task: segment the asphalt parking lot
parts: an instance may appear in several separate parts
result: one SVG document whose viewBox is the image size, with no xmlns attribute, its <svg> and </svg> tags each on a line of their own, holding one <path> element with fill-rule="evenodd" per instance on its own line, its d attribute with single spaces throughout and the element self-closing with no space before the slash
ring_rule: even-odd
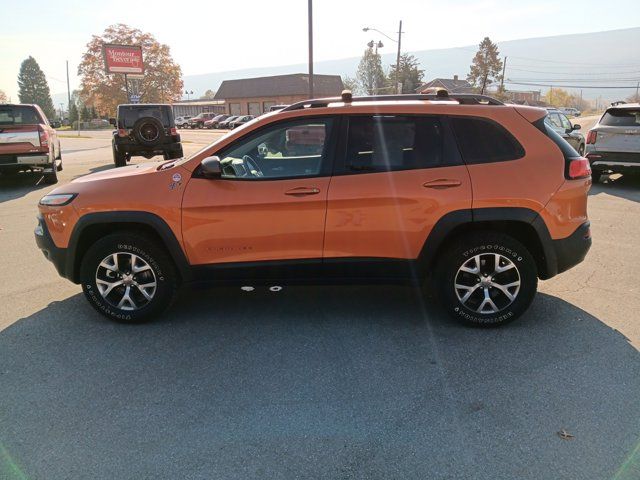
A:
<svg viewBox="0 0 640 480">
<path fill-rule="evenodd" d="M 37 200 L 54 187 L 37 185 L 37 177 L 0 178 L 0 453 L 0 479 L 281 479 L 303 478 L 352 479 L 640 479 L 640 258 L 640 178 L 621 176 L 591 188 L 589 203 L 594 245 L 585 262 L 565 274 L 540 284 L 540 293 L 525 317 L 501 329 L 479 330 L 462 327 L 442 315 L 436 305 L 408 287 L 286 287 L 280 292 L 220 289 L 184 291 L 175 306 L 156 323 L 134 326 L 109 323 L 84 301 L 80 287 L 58 277 L 52 265 L 38 252 L 33 239 Z M 62 138 L 64 165 L 60 185 L 86 173 L 112 168 L 109 138 L 105 133 L 84 132 L 80 138 L 71 133 Z M 201 131 L 184 133 L 185 153 L 194 153 L 219 134 Z M 562 429 L 573 436 L 565 440 L 557 434 Z"/>
</svg>

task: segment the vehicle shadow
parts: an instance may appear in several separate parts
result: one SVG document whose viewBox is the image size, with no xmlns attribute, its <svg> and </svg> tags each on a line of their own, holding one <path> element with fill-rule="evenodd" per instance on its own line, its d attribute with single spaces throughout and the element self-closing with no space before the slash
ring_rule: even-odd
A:
<svg viewBox="0 0 640 480">
<path fill-rule="evenodd" d="M 0 175 L 0 203 L 6 202 L 12 200 L 25 196 L 35 191 L 50 189 L 54 187 L 53 185 L 45 184 L 41 173 L 23 172 L 18 174 L 8 175 Z"/>
<path fill-rule="evenodd" d="M 603 176 L 602 178 L 602 182 L 598 184 L 593 184 L 588 195 L 597 195 L 601 193 L 605 193 L 636 202 L 640 202 L 640 175 L 627 174 L 620 176 L 621 175 Z"/>
<path fill-rule="evenodd" d="M 109 323 L 92 310 L 80 295 L 55 303 L 0 332 L 0 471 L 18 468 L 24 478 L 220 478 L 229 479 L 323 478 L 510 479 L 573 478 L 637 478 L 640 407 L 640 354 L 622 335 L 588 313 L 556 297 L 540 294 L 524 318 L 503 328 L 486 330 L 463 327 L 447 318 L 412 289 L 396 287 L 296 287 L 273 293 L 261 289 L 248 293 L 235 289 L 199 290 L 184 295 L 166 316 L 146 326 Z M 574 437 L 560 438 L 562 429 Z"/>
</svg>

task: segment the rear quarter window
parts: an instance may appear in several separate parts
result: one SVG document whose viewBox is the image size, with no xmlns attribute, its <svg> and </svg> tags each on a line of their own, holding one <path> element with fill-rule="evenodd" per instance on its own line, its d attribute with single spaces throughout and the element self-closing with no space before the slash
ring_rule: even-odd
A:
<svg viewBox="0 0 640 480">
<path fill-rule="evenodd" d="M 611 126 L 634 127 L 640 127 L 640 109 L 635 110 L 629 109 L 611 109 L 606 111 L 599 123 L 600 125 Z"/>
<path fill-rule="evenodd" d="M 503 127 L 495 122 L 484 119 L 471 117 L 452 117 L 452 124 L 458 145 L 463 158 L 466 163 L 486 163 L 521 159 L 525 154 L 524 147 Z"/>
</svg>

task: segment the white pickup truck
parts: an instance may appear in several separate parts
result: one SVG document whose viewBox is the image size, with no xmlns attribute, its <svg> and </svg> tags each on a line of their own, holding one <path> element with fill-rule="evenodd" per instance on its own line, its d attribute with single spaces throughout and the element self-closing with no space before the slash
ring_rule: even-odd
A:
<svg viewBox="0 0 640 480">
<path fill-rule="evenodd" d="M 60 144 L 55 127 L 56 123 L 51 124 L 39 106 L 24 104 L 0 104 L 0 174 L 15 173 L 22 171 L 35 171 L 43 173 L 45 183 L 57 183 L 57 172 L 62 170 L 62 162 Z"/>
</svg>

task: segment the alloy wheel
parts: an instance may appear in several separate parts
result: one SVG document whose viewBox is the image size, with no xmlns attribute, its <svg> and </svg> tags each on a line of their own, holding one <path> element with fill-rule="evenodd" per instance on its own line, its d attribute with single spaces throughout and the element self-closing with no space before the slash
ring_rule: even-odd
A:
<svg viewBox="0 0 640 480">
<path fill-rule="evenodd" d="M 149 264 L 142 258 L 132 253 L 126 252 L 119 252 L 108 255 L 100 262 L 96 271 L 95 278 L 96 285 L 103 298 L 112 306 L 122 310 L 132 311 L 140 309 L 153 300 L 157 289 L 157 281 L 155 273 Z"/>
</svg>

